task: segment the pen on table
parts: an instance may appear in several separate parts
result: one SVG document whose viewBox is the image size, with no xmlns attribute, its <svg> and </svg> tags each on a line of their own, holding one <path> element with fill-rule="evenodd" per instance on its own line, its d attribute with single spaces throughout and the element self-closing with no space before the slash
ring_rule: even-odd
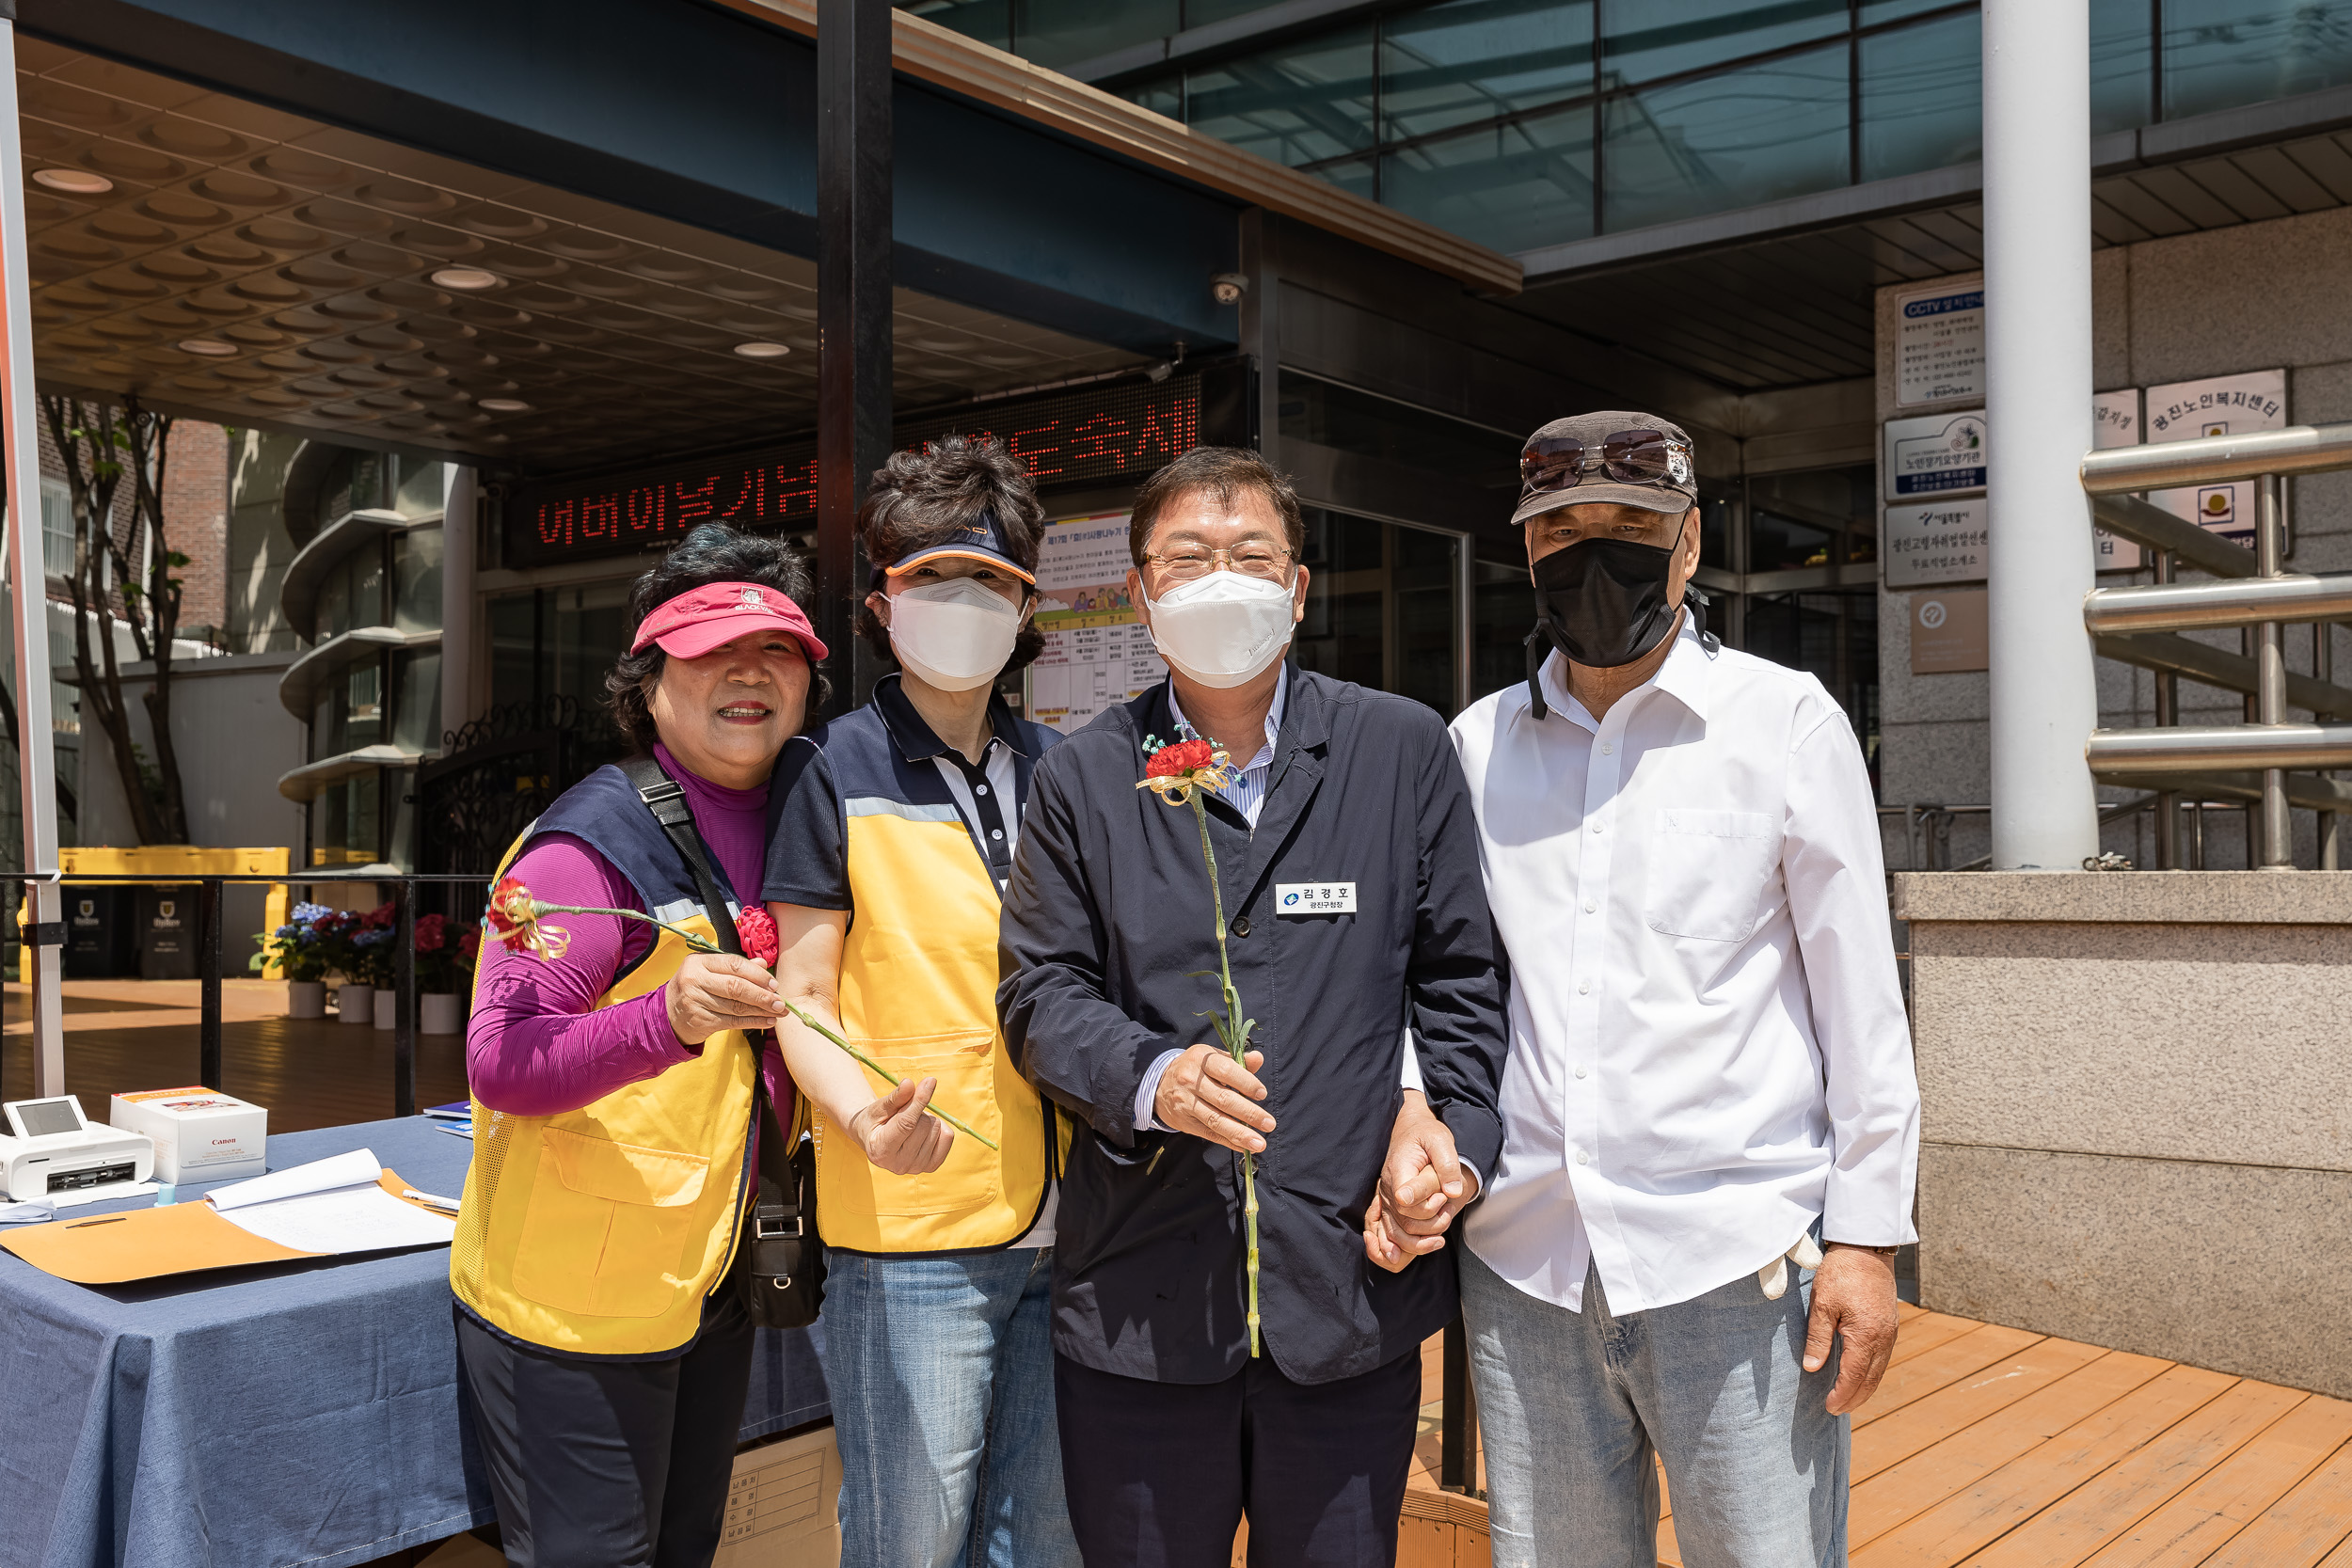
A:
<svg viewBox="0 0 2352 1568">
<path fill-rule="evenodd" d="M 422 1192 L 413 1189 L 404 1189 L 403 1196 L 406 1199 L 452 1213 L 458 1212 L 460 1206 L 457 1200 Z"/>
<path fill-rule="evenodd" d="M 128 1217 L 123 1214 L 88 1220 L 70 1225 L 65 1228 L 79 1228 L 110 1223 L 119 1223 Z"/>
</svg>

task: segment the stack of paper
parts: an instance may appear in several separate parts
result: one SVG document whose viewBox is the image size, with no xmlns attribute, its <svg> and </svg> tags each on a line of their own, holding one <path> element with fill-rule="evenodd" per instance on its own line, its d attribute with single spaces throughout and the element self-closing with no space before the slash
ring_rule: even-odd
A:
<svg viewBox="0 0 2352 1568">
<path fill-rule="evenodd" d="M 208 1195 L 204 1201 L 222 1216 L 255 1236 L 299 1252 L 335 1254 L 452 1243 L 454 1221 L 403 1200 L 381 1186 L 383 1168 L 370 1150 L 359 1149 L 223 1187 Z"/>
</svg>

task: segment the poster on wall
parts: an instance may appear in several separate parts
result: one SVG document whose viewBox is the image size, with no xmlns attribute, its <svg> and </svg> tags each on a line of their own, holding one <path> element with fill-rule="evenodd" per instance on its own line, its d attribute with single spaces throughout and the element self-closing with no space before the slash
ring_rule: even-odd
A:
<svg viewBox="0 0 2352 1568">
<path fill-rule="evenodd" d="M 1948 285 L 1897 294 L 1896 359 L 1897 401 L 1901 407 L 1985 396 L 1984 294 L 1981 282 L 1955 287 Z"/>
<path fill-rule="evenodd" d="M 1037 576 L 1040 603 L 1034 623 L 1045 638 L 1045 649 L 1028 670 L 1028 718 L 1067 734 L 1081 728 L 1107 707 L 1137 696 L 1168 674 L 1127 590 L 1129 514 L 1122 511 L 1051 522 L 1042 536 Z"/>
<path fill-rule="evenodd" d="M 2281 369 L 2152 387 L 2146 390 L 2147 439 L 2151 444 L 2285 428 L 2285 372 Z M 2254 482 L 2249 481 L 2149 493 L 2153 502 L 2250 549 L 2255 545 Z"/>
<path fill-rule="evenodd" d="M 2140 394 L 2137 388 L 2094 394 L 2094 450 L 2104 450 L 2140 444 L 2143 440 Z M 2137 570 L 2144 562 L 2141 546 L 2121 539 L 2104 530 L 2094 530 L 2097 572 Z"/>
<path fill-rule="evenodd" d="M 1963 589 L 1917 594 L 1913 597 L 1910 619 L 1911 673 L 1915 674 L 1984 672 L 1989 669 L 1989 601 L 1985 589 Z"/>
<path fill-rule="evenodd" d="M 1986 485 L 1986 423 L 1982 410 L 1893 420 L 1884 425 L 1885 499 L 1896 501 L 1920 499 L 1927 497 L 1983 490 Z"/>
</svg>

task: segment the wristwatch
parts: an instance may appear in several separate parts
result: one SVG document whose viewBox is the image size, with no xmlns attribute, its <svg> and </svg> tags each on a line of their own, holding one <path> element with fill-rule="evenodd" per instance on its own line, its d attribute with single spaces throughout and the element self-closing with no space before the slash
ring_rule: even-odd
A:
<svg viewBox="0 0 2352 1568">
<path fill-rule="evenodd" d="M 1827 1241 L 1822 1244 L 1826 1247 L 1844 1247 L 1870 1252 L 1892 1260 L 1901 1249 L 1899 1245 L 1878 1245 L 1835 1241 Z"/>
</svg>

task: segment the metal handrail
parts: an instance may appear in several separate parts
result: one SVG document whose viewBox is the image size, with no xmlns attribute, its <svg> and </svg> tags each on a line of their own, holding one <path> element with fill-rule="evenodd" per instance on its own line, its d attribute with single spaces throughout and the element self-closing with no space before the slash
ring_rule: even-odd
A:
<svg viewBox="0 0 2352 1568">
<path fill-rule="evenodd" d="M 2271 621 L 2305 622 L 2352 619 L 2352 573 L 2331 573 L 2096 589 L 2084 595 L 2084 621 L 2093 635 L 2237 627 Z"/>
<path fill-rule="evenodd" d="M 2199 768 L 2256 769 L 2352 768 L 2352 725 L 2293 724 L 2196 726 L 2092 732 L 2086 748 L 2093 770 L 2105 776 L 2166 773 Z"/>
<path fill-rule="evenodd" d="M 223 1090 L 223 1006 L 224 924 L 221 892 L 229 884 L 346 885 L 391 886 L 395 910 L 393 1114 L 403 1117 L 416 1115 L 416 1036 L 418 1013 L 415 941 L 416 890 L 421 885 L 486 885 L 488 879 L 477 874 L 410 873 L 394 875 L 315 871 L 309 873 L 156 873 L 0 872 L 0 883 L 28 887 L 39 884 L 199 887 L 199 1081 L 207 1087 Z M 35 946 L 20 927 L 14 939 Z M 62 943 L 62 926 L 52 935 Z"/>
<path fill-rule="evenodd" d="M 2090 451 L 2079 466 L 2084 491 L 2093 497 L 2324 471 L 2352 466 L 2352 423 L 2324 424 Z"/>
</svg>

